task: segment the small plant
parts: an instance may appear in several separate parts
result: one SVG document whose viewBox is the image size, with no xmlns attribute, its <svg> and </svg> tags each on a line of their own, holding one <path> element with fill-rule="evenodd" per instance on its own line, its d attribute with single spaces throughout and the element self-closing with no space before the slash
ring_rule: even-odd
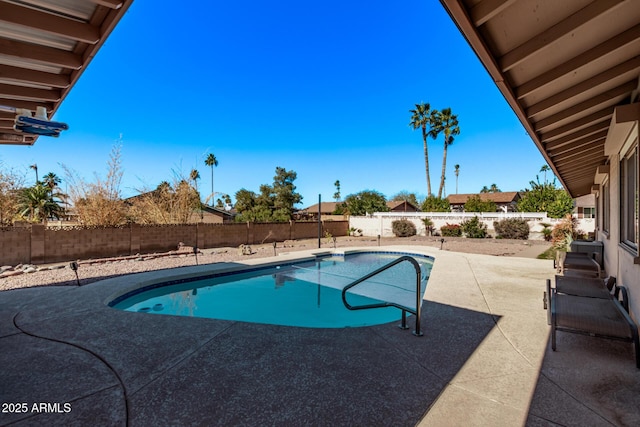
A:
<svg viewBox="0 0 640 427">
<path fill-rule="evenodd" d="M 487 225 L 480 221 L 479 217 L 475 216 L 468 220 L 464 221 L 461 225 L 462 230 L 467 238 L 485 238 L 487 235 Z"/>
<path fill-rule="evenodd" d="M 526 220 L 515 218 L 508 219 L 505 219 L 501 221 L 493 221 L 494 228 L 497 234 L 496 238 L 511 239 L 516 239 L 527 240 L 529 236 L 529 227 Z"/>
<path fill-rule="evenodd" d="M 461 237 L 462 235 L 462 230 L 460 225 L 456 224 L 450 224 L 446 223 L 445 225 L 440 228 L 441 234 L 444 237 Z"/>
<path fill-rule="evenodd" d="M 362 236 L 362 229 L 361 229 L 350 227 L 348 230 L 348 236 L 353 236 L 355 237 Z"/>
<path fill-rule="evenodd" d="M 326 239 L 327 244 L 330 244 L 332 242 L 333 236 L 329 231 L 325 231 L 324 236 Z"/>
<path fill-rule="evenodd" d="M 572 218 L 571 214 L 567 214 L 563 220 L 556 224 L 551 233 L 553 246 L 556 250 L 564 252 L 570 251 L 571 244 L 576 237 L 576 220 Z"/>
<path fill-rule="evenodd" d="M 434 225 L 432 220 L 429 218 L 423 218 L 422 221 L 425 227 L 425 234 L 431 236 L 433 235 L 433 231 L 434 229 L 433 225 Z"/>
<path fill-rule="evenodd" d="M 412 236 L 417 234 L 416 226 L 412 222 L 405 219 L 397 220 L 392 222 L 392 230 L 396 237 L 407 237 Z"/>
<path fill-rule="evenodd" d="M 540 224 L 543 228 L 542 232 L 545 241 L 551 241 L 552 239 L 552 233 L 551 224 L 547 223 L 540 223 Z"/>
</svg>

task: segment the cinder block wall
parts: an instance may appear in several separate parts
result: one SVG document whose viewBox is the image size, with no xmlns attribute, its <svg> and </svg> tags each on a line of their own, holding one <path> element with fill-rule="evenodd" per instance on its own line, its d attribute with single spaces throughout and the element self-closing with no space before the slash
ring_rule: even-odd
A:
<svg viewBox="0 0 640 427">
<path fill-rule="evenodd" d="M 56 227 L 48 228 L 42 225 L 33 225 L 29 227 L 12 227 L 0 229 L 0 265 L 14 265 L 22 263 L 40 264 L 92 258 L 110 257 L 176 250 L 180 241 L 186 245 L 202 248 L 268 243 L 279 241 L 317 237 L 318 227 L 316 222 L 258 223 L 206 224 L 147 226 L 133 225 L 121 227 L 87 228 L 64 228 Z M 327 232 L 334 236 L 346 236 L 349 225 L 348 221 L 328 221 L 323 223 L 322 236 Z"/>
<path fill-rule="evenodd" d="M 18 227 L 9 227 L 7 228 L 0 228 L 0 265 L 16 265 L 20 263 L 28 262 L 30 258 L 30 243 L 31 235 L 30 228 Z"/>
</svg>

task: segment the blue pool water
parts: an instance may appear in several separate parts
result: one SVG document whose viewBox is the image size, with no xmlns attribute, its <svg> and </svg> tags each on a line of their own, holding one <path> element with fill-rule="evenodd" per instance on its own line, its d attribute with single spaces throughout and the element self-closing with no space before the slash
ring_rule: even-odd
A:
<svg viewBox="0 0 640 427">
<path fill-rule="evenodd" d="M 228 274 L 214 274 L 208 277 L 176 283 L 172 282 L 141 289 L 118 298 L 109 305 L 115 308 L 128 311 L 219 319 L 291 326 L 327 328 L 358 327 L 398 321 L 401 316 L 401 309 L 393 307 L 351 311 L 344 306 L 341 295 L 342 290 L 346 285 L 403 255 L 395 253 L 359 253 L 343 256 L 334 255 L 310 261 L 270 267 L 254 268 L 250 271 Z M 348 303 L 353 306 L 387 302 L 414 309 L 416 302 L 416 273 L 412 264 L 403 262 L 351 289 L 347 294 Z M 421 266 L 421 298 L 424 292 L 432 264 L 432 258 L 412 255 Z"/>
</svg>

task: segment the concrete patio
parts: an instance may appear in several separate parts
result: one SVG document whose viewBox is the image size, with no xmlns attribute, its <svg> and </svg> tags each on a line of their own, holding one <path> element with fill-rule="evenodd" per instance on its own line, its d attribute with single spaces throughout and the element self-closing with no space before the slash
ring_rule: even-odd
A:
<svg viewBox="0 0 640 427">
<path fill-rule="evenodd" d="M 558 352 L 550 351 L 546 312 L 541 303 L 546 279 L 554 275 L 552 261 L 456 253 L 429 248 L 393 246 L 393 250 L 427 253 L 436 259 L 427 288 L 422 317 L 423 337 L 418 338 L 392 324 L 361 328 L 335 329 L 312 329 L 124 312 L 107 307 L 105 303 L 132 286 L 131 277 L 122 276 L 80 287 L 44 287 L 0 292 L 0 425 L 225 425 L 469 426 L 568 425 L 585 426 L 640 425 L 640 371 L 636 368 L 631 344 L 558 332 Z M 171 274 L 195 275 L 229 264 L 172 269 Z M 168 275 L 166 270 L 135 275 L 136 282 L 149 281 Z M 27 403 L 27 412 L 19 413 L 4 404 Z M 34 410 L 34 403 L 60 403 L 40 412 Z M 301 254 L 279 255 L 280 262 Z"/>
</svg>

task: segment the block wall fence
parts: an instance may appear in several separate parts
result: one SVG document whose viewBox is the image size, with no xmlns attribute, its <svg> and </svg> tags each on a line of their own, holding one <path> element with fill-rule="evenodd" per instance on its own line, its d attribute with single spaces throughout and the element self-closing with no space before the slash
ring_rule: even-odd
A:
<svg viewBox="0 0 640 427">
<path fill-rule="evenodd" d="M 146 226 L 133 224 L 121 227 L 71 228 L 36 225 L 0 228 L 0 265 L 16 265 L 22 263 L 40 264 L 85 259 L 122 256 L 176 250 L 179 242 L 202 249 L 246 244 L 251 245 L 318 237 L 318 222 L 290 222 L 288 223 L 245 223 L 168 225 Z M 322 221 L 322 236 L 328 233 L 334 236 L 347 236 L 349 221 Z"/>
</svg>

